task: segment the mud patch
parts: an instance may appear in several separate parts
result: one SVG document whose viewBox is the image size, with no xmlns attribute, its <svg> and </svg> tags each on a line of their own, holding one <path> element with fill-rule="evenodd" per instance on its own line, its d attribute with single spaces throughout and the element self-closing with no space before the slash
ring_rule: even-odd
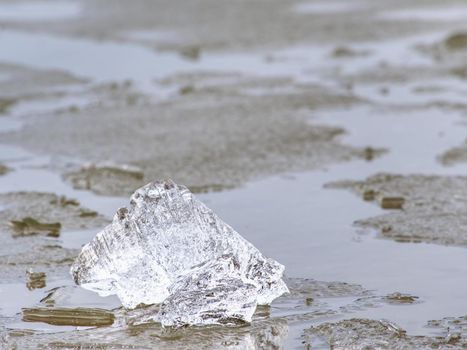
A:
<svg viewBox="0 0 467 350">
<path fill-rule="evenodd" d="M 9 108 L 13 106 L 16 102 L 14 99 L 8 98 L 0 98 L 0 114 L 2 114 L 6 113 L 9 109 Z"/>
<path fill-rule="evenodd" d="M 360 285 L 342 282 L 329 282 L 317 281 L 312 279 L 288 278 L 285 281 L 290 290 L 290 295 L 281 297 L 282 298 L 304 298 L 304 303 L 308 297 L 316 299 L 323 298 L 343 297 L 350 296 L 363 296 L 371 293 L 367 290 L 366 290 Z"/>
<path fill-rule="evenodd" d="M 449 245 L 467 245 L 467 177 L 444 176 L 404 175 L 383 174 L 373 175 L 364 181 L 344 181 L 328 184 L 327 187 L 334 188 L 343 188 L 350 189 L 360 195 L 365 199 L 380 202 L 387 197 L 395 197 L 404 199 L 399 209 L 391 210 L 386 214 L 372 218 L 356 221 L 357 226 L 377 229 L 382 237 L 387 237 L 402 242 L 425 242 Z M 373 197 L 367 195 L 372 192 Z"/>
<path fill-rule="evenodd" d="M 106 0 L 93 1 L 82 0 L 82 16 L 55 23 L 9 23 L 8 28 L 26 29 L 32 31 L 45 31 L 51 33 L 96 39 L 119 39 L 126 34 L 137 31 L 175 33 L 169 37 L 157 35 L 145 37 L 144 43 L 150 47 L 178 51 L 192 47 L 198 47 L 202 50 L 239 49 L 286 46 L 306 42 L 339 42 L 349 40 L 380 40 L 399 35 L 412 34 L 423 29 L 433 29 L 438 23 L 424 23 L 417 21 L 397 21 L 397 26 L 387 21 L 375 21 L 374 15 L 392 5 L 373 3 L 369 6 L 361 6 L 344 3 L 344 7 L 353 7 L 351 11 L 311 13 L 299 13 L 292 10 L 299 3 L 295 0 L 268 2 L 268 11 L 264 11 L 264 3 L 260 0 L 248 1 L 248 12 L 243 2 L 218 3 L 214 0 L 197 1 L 189 5 L 176 3 L 166 0 L 159 1 L 143 0 L 133 1 L 130 9 L 124 0 L 115 0 L 110 8 Z M 329 7 L 326 1 L 321 6 Z M 337 23 L 331 27 L 328 23 Z"/>
<path fill-rule="evenodd" d="M 78 327 L 96 327 L 109 326 L 114 323 L 115 317 L 113 313 L 105 310 L 94 308 L 95 309 L 87 308 L 26 308 L 22 310 L 22 320 L 25 322 L 43 322 L 48 324 L 61 326 L 66 325 Z"/>
<path fill-rule="evenodd" d="M 457 344 L 461 347 L 462 344 L 465 344 L 467 337 L 467 316 L 463 316 L 459 317 L 447 317 L 440 320 L 431 320 L 428 322 L 426 327 L 431 329 L 435 331 L 438 335 L 446 338 L 450 344 L 457 345 Z"/>
<path fill-rule="evenodd" d="M 467 162 L 467 141 L 466 141 L 461 145 L 457 147 L 452 148 L 441 155 L 439 157 L 440 162 L 444 165 L 449 166 L 455 165 L 455 164 L 459 163 L 463 163 Z"/>
<path fill-rule="evenodd" d="M 437 67 L 444 71 L 446 75 L 453 75 L 465 79 L 465 60 L 467 56 L 467 32 L 459 31 L 454 31 L 449 35 L 447 35 L 444 39 L 439 40 L 432 44 L 417 45 L 420 52 L 424 53 L 432 57 Z"/>
<path fill-rule="evenodd" d="M 130 188 L 136 189 L 143 185 L 144 175 L 142 170 L 134 166 L 111 164 L 93 164 L 84 166 L 76 170 L 64 174 L 64 178 L 72 184 L 73 188 L 84 190 L 91 190 L 95 193 L 100 194 L 126 195 L 126 190 Z M 92 212 L 81 211 L 80 217 L 88 216 L 92 216 Z"/>
<path fill-rule="evenodd" d="M 365 50 L 356 50 L 352 48 L 345 46 L 338 46 L 331 52 L 330 56 L 334 58 L 352 58 L 361 56 L 365 56 L 369 55 L 369 51 Z"/>
<path fill-rule="evenodd" d="M 63 248 L 58 244 L 47 244 L 46 241 L 34 240 L 28 238 L 28 242 L 18 242 L 17 240 L 12 244 L 7 241 L 5 245 L 11 248 L 8 255 L 3 254 L 0 258 L 0 275 L 4 282 L 23 276 L 28 269 L 32 269 L 44 271 L 47 275 L 55 277 L 68 276 L 69 267 L 80 251 L 76 249 L 67 249 Z"/>
<path fill-rule="evenodd" d="M 4 165 L 0 164 L 0 176 L 3 175 L 4 175 L 10 171 L 12 170 L 8 167 Z"/>
<path fill-rule="evenodd" d="M 13 227 L 7 224 L 12 221 L 18 223 L 18 226 L 27 226 L 25 229 L 31 228 L 32 232 L 36 229 L 49 231 L 58 229 L 67 230 L 73 230 L 100 227 L 104 226 L 109 221 L 99 214 L 93 217 L 83 217 L 81 213 L 90 211 L 83 207 L 75 200 L 62 197 L 50 193 L 30 192 L 11 192 L 13 193 L 0 194 L 0 203 L 5 206 L 0 212 L 0 231 L 15 233 Z M 58 223 L 51 226 L 49 223 Z M 27 222 L 24 222 L 25 218 Z"/>
<path fill-rule="evenodd" d="M 48 96 L 57 94 L 58 90 L 62 89 L 67 86 L 83 84 L 85 81 L 77 78 L 67 73 L 54 70 L 38 70 L 19 65 L 0 63 L 0 72 L 5 78 L 0 80 L 0 114 L 6 112 L 21 100 Z"/>
<path fill-rule="evenodd" d="M 27 281 L 26 285 L 29 290 L 45 288 L 46 286 L 46 273 L 42 272 L 33 272 L 31 269 L 26 272 L 27 280 Z"/>
<path fill-rule="evenodd" d="M 313 125 L 308 121 L 311 109 L 340 105 L 344 106 L 357 102 L 352 96 L 331 94 L 323 88 L 310 86 L 302 88 L 298 93 L 264 94 L 255 96 L 247 95 L 233 89 L 234 81 L 227 87 L 201 89 L 164 103 L 134 107 L 104 108 L 91 108 L 73 113 L 45 116 L 19 131 L 5 135 L 5 140 L 36 151 L 79 159 L 99 164 L 104 160 L 117 164 L 127 164 L 138 167 L 144 175 L 143 179 L 127 172 L 115 171 L 96 167 L 76 172 L 64 170 L 66 177 L 78 188 L 88 188 L 102 195 L 129 195 L 137 187 L 156 178 L 171 178 L 192 188 L 205 190 L 234 187 L 248 180 L 276 173 L 322 167 L 335 162 L 376 156 L 378 152 L 346 146 L 340 143 L 338 137 L 345 131 L 339 128 Z"/>
<path fill-rule="evenodd" d="M 21 237 L 35 235 L 43 233 L 51 237 L 58 237 L 60 234 L 61 224 L 57 222 L 58 223 L 46 223 L 40 222 L 33 218 L 29 217 L 26 217 L 21 220 L 10 220 L 10 226 L 14 232 L 14 237 Z"/>
<path fill-rule="evenodd" d="M 24 280 L 24 275 L 29 270 L 42 272 L 49 276 L 68 276 L 68 267 L 80 251 L 76 249 L 65 249 L 57 236 L 60 231 L 87 229 L 102 227 L 109 221 L 101 215 L 89 216 L 82 217 L 82 213 L 90 210 L 83 207 L 75 200 L 49 193 L 29 192 L 0 193 L 0 203 L 4 206 L 0 212 L 0 234 L 2 241 L 2 249 L 0 249 L 0 276 L 3 282 L 18 280 Z M 37 286 L 40 281 L 33 272 L 31 287 Z M 18 229 L 22 234 L 18 236 Z"/>
<path fill-rule="evenodd" d="M 455 33 L 449 36 L 444 40 L 444 44 L 447 49 L 452 50 L 467 50 L 467 33 L 465 32 L 458 32 L 460 33 Z"/>
<path fill-rule="evenodd" d="M 416 296 L 408 294 L 396 292 L 384 296 L 374 295 L 367 292 L 364 296 L 360 297 L 350 304 L 344 306 L 339 309 L 343 313 L 348 313 L 361 311 L 366 309 L 382 307 L 386 305 L 397 305 L 402 306 L 407 305 L 418 304 L 423 302 Z"/>
<path fill-rule="evenodd" d="M 395 293 L 388 294 L 385 298 L 386 301 L 391 304 L 410 304 L 417 303 L 419 298 L 419 297 L 408 294 L 406 294 L 398 292 L 393 292 Z"/>
<path fill-rule="evenodd" d="M 467 346 L 467 342 L 462 339 L 455 340 L 444 337 L 412 336 L 407 334 L 405 330 L 394 324 L 388 321 L 384 320 L 379 321 L 366 319 L 350 319 L 334 323 L 325 323 L 309 329 L 305 332 L 305 341 L 308 346 L 326 345 L 331 348 L 348 349 L 425 349 L 429 348 L 458 349 Z"/>
</svg>

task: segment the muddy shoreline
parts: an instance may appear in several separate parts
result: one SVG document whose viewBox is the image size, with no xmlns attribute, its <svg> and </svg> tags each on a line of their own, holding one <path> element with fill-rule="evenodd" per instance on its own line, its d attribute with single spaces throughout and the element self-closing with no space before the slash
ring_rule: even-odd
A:
<svg viewBox="0 0 467 350">
<path fill-rule="evenodd" d="M 135 347 L 212 348 L 302 348 L 304 343 L 314 348 L 380 346 L 393 342 L 401 347 L 459 348 L 465 346 L 465 275 L 467 150 L 465 146 L 467 29 L 464 23 L 467 8 L 462 1 L 421 1 L 414 4 L 393 0 L 374 3 L 367 1 L 271 1 L 265 10 L 264 1 L 228 1 L 200 0 L 185 2 L 137 0 L 129 7 L 125 1 L 49 1 L 40 3 L 0 0 L 0 122 L 0 324 L 0 346 L 11 348 Z M 268 309 L 258 309 L 253 324 L 238 328 L 190 329 L 167 333 L 156 324 L 137 324 L 136 319 L 152 309 L 125 311 L 114 297 L 103 298 L 74 286 L 67 270 L 81 247 L 101 229 L 135 189 L 151 180 L 169 177 L 186 185 L 261 251 L 285 264 L 291 295 L 282 297 Z M 77 322 L 67 311 L 79 313 L 89 325 Z"/>
</svg>

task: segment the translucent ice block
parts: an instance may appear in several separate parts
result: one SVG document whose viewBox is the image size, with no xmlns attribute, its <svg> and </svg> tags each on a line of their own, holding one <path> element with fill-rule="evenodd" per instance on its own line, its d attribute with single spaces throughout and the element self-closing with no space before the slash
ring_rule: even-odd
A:
<svg viewBox="0 0 467 350">
<path fill-rule="evenodd" d="M 214 269 L 208 273 L 209 279 L 203 274 L 203 283 L 211 281 L 209 286 L 225 285 L 228 280 L 235 283 L 236 288 L 218 290 L 214 287 L 215 295 L 222 295 L 228 300 L 235 300 L 235 290 L 251 291 L 251 286 L 255 287 L 255 304 L 268 304 L 288 290 L 282 279 L 284 267 L 276 261 L 264 257 L 258 250 L 218 217 L 215 213 L 194 197 L 186 187 L 177 185 L 171 180 L 159 182 L 153 182 L 139 189 L 132 195 L 129 208 L 120 208 L 114 217 L 113 222 L 96 235 L 92 241 L 84 246 L 71 269 L 75 282 L 102 295 L 116 294 L 126 308 L 133 308 L 140 304 L 149 304 L 160 303 L 170 297 L 165 305 L 170 305 L 169 301 L 179 297 L 183 290 L 175 286 L 185 280 L 194 283 L 193 274 L 200 264 Z M 226 255 L 230 256 L 236 268 L 232 270 L 222 270 L 222 276 L 216 275 L 215 270 L 222 264 L 220 258 Z M 186 293 L 195 293 L 193 288 Z M 197 292 L 204 293 L 200 288 Z"/>
</svg>

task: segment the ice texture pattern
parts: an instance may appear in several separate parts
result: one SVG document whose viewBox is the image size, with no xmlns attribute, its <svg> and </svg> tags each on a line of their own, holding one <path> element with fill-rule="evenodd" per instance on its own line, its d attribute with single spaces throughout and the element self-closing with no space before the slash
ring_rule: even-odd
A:
<svg viewBox="0 0 467 350">
<path fill-rule="evenodd" d="M 250 322 L 257 305 L 257 289 L 255 285 L 243 282 L 241 274 L 241 266 L 235 256 L 229 255 L 224 255 L 213 261 L 208 262 L 195 267 L 185 275 L 181 277 L 169 287 L 170 294 L 161 305 L 160 312 L 154 319 L 165 326 L 174 326 L 188 324 L 237 324 L 243 321 Z"/>
<path fill-rule="evenodd" d="M 289 291 L 282 278 L 284 266 L 273 260 L 265 257 L 252 245 L 199 200 L 185 187 L 167 180 L 153 182 L 135 191 L 131 198 L 129 208 L 122 208 L 117 211 L 111 224 L 106 227 L 89 243 L 85 245 L 71 268 L 71 273 L 76 283 L 103 296 L 116 294 L 126 308 L 134 308 L 141 304 L 161 304 L 160 322 L 164 324 L 196 324 L 227 323 L 234 319 L 249 322 L 256 306 L 269 304 L 276 298 Z"/>
</svg>

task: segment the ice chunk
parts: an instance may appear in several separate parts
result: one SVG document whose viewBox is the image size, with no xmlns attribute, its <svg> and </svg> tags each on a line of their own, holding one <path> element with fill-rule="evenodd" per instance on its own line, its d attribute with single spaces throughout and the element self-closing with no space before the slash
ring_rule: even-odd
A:
<svg viewBox="0 0 467 350">
<path fill-rule="evenodd" d="M 159 315 L 154 319 L 165 326 L 178 326 L 186 324 L 237 324 L 242 321 L 250 323 L 257 304 L 257 287 L 250 283 L 245 283 L 242 279 L 241 265 L 235 256 L 225 255 L 214 261 L 208 262 L 195 267 L 181 277 L 169 287 L 170 296 L 162 303 Z"/>
<path fill-rule="evenodd" d="M 211 210 L 193 196 L 187 188 L 169 180 L 161 182 L 153 182 L 139 189 L 132 195 L 129 208 L 122 208 L 117 211 L 112 223 L 99 233 L 91 242 L 84 246 L 70 271 L 76 282 L 85 288 L 96 291 L 102 295 L 116 294 L 126 308 L 133 308 L 142 303 L 147 304 L 160 303 L 170 297 L 164 307 L 171 310 L 171 301 L 180 300 L 182 290 L 177 287 L 182 283 L 187 283 L 191 288 L 187 292 L 194 304 L 196 292 L 204 293 L 208 291 L 197 290 L 193 287 L 195 275 L 200 276 L 202 283 L 208 283 L 208 287 L 213 289 L 215 298 L 225 298 L 233 303 L 232 310 L 241 310 L 248 302 L 249 294 L 245 299 L 238 300 L 232 288 L 227 288 L 227 284 L 235 280 L 234 286 L 244 292 L 251 291 L 250 284 L 256 288 L 255 295 L 257 304 L 268 304 L 288 290 L 282 279 L 284 267 L 276 261 L 266 258 L 250 243 L 224 222 Z M 224 266 L 219 257 L 229 254 L 238 266 L 232 270 L 219 267 Z M 192 314 L 208 311 L 203 305 L 191 305 L 199 311 L 191 310 Z M 205 264 L 204 268 L 214 268 L 213 272 L 198 272 L 199 264 Z M 248 319 L 246 306 L 240 319 Z M 220 277 L 215 272 L 218 266 L 222 273 Z M 212 307 L 217 308 L 220 304 L 214 303 Z"/>
</svg>

